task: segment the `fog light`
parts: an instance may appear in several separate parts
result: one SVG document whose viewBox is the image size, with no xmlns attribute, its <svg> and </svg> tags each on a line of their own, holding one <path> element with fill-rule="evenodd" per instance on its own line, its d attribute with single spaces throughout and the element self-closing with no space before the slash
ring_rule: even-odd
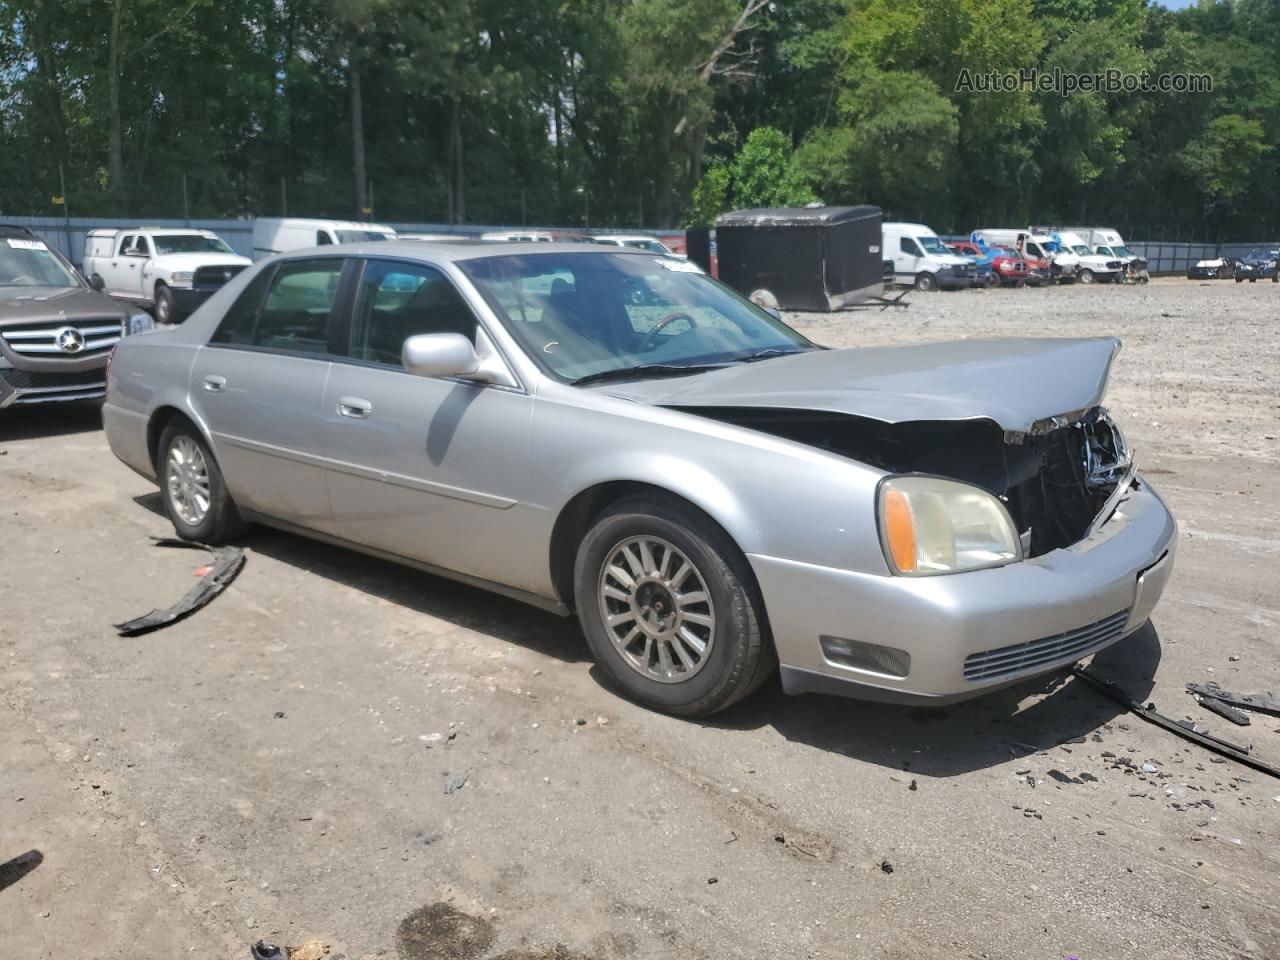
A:
<svg viewBox="0 0 1280 960">
<path fill-rule="evenodd" d="M 898 678 L 905 678 L 910 672 L 911 654 L 903 650 L 871 643 L 826 635 L 822 635 L 819 640 L 825 659 L 838 665 Z"/>
</svg>

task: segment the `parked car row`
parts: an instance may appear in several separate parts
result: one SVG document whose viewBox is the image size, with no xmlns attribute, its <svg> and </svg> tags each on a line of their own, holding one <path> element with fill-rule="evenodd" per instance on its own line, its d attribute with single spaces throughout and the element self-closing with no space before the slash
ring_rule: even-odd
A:
<svg viewBox="0 0 1280 960">
<path fill-rule="evenodd" d="M 1256 248 L 1239 257 L 1220 257 L 1201 260 L 1187 270 L 1188 279 L 1234 279 L 1236 283 L 1255 282 L 1260 279 L 1280 282 L 1280 249 Z"/>
<path fill-rule="evenodd" d="M 887 264 L 892 262 L 894 283 L 927 291 L 939 289 L 961 289 L 973 286 L 1021 286 L 1053 283 L 1148 282 L 1147 261 L 1130 252 L 1119 233 L 1106 228 L 1029 227 L 1021 229 L 982 228 L 972 231 L 967 240 L 945 242 L 925 224 L 892 222 L 883 224 L 883 255 Z"/>
</svg>

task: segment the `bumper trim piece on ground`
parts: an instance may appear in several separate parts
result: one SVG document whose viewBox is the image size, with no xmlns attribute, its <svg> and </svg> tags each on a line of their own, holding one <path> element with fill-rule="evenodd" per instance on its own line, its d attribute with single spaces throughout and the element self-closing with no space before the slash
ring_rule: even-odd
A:
<svg viewBox="0 0 1280 960">
<path fill-rule="evenodd" d="M 237 547 L 216 547 L 193 542 L 168 538 L 153 538 L 154 544 L 159 546 L 208 550 L 217 558 L 211 571 L 177 603 L 163 610 L 157 609 L 145 615 L 123 623 L 114 625 L 120 636 L 136 636 L 161 628 L 186 617 L 207 604 L 228 586 L 244 566 L 245 560 L 244 549 Z"/>
<path fill-rule="evenodd" d="M 1231 758 L 1242 764 L 1280 779 L 1280 769 L 1252 755 L 1248 748 L 1194 730 L 1157 712 L 1152 704 L 1144 706 L 1133 700 L 1114 683 L 1095 676 L 1080 666 L 1076 666 L 1071 673 L 1075 676 L 1146 721 L 1169 731 L 1220 755 Z"/>
</svg>

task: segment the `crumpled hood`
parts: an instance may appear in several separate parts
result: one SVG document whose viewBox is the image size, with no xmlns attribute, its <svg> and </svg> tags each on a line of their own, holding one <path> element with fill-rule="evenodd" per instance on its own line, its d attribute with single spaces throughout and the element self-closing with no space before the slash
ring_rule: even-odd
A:
<svg viewBox="0 0 1280 960">
<path fill-rule="evenodd" d="M 912 421 L 990 419 L 1009 432 L 1030 432 L 1039 421 L 1088 409 L 1102 402 L 1112 361 L 1121 346 L 1117 337 L 1082 339 L 1014 338 L 808 352 L 729 367 L 691 376 L 600 386 L 602 391 L 646 403 L 683 408 L 722 407 L 805 410 L 848 414 L 893 423 Z"/>
</svg>

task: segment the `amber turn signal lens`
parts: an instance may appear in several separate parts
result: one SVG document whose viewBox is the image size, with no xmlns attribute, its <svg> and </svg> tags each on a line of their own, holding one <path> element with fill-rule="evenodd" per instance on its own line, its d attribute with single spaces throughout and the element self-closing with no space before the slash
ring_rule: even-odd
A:
<svg viewBox="0 0 1280 960">
<path fill-rule="evenodd" d="M 917 563 L 917 554 L 914 527 L 910 506 L 906 496 L 900 491 L 892 488 L 885 491 L 884 510 L 885 533 L 891 560 L 899 572 L 905 573 L 914 571 Z"/>
</svg>

